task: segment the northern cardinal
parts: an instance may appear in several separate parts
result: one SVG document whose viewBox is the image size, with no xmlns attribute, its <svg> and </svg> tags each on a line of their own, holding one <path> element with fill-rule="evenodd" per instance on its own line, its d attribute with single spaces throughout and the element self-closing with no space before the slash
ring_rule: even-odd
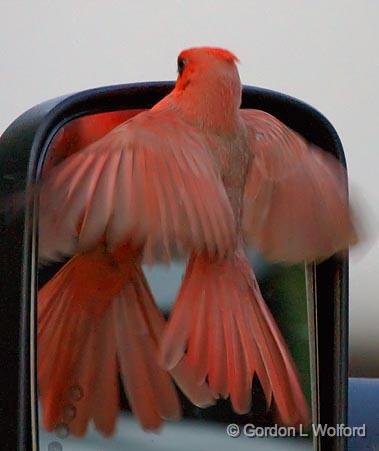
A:
<svg viewBox="0 0 379 451">
<path fill-rule="evenodd" d="M 252 242 L 269 260 L 295 262 L 325 258 L 347 247 L 357 239 L 348 206 L 345 171 L 336 159 L 310 144 L 271 115 L 259 110 L 240 110 L 241 85 L 234 55 L 227 50 L 203 47 L 185 50 L 178 56 L 178 76 L 174 90 L 152 108 L 120 124 L 100 139 L 70 156 L 50 171 L 41 183 L 40 208 L 40 256 L 44 261 L 74 255 L 39 292 L 38 313 L 38 373 L 44 425 L 50 430 L 65 419 L 65 412 L 72 412 L 67 425 L 73 434 L 82 436 L 91 418 L 101 433 L 112 434 L 118 410 L 117 372 L 119 368 L 132 409 L 143 427 L 149 429 L 158 428 L 163 419 L 179 419 L 180 409 L 172 377 L 194 403 L 205 407 L 220 397 L 229 398 L 236 413 L 247 413 L 251 406 L 251 387 L 254 374 L 258 376 L 269 406 L 273 403 L 281 424 L 293 425 L 309 422 L 309 412 L 292 359 L 282 336 L 264 301 L 245 254 L 245 242 Z M 141 269 L 142 261 L 170 260 L 177 253 L 189 256 L 186 273 L 167 327 L 154 302 Z M 69 409 L 73 387 L 80 387 L 80 396 L 74 411 Z"/>
</svg>

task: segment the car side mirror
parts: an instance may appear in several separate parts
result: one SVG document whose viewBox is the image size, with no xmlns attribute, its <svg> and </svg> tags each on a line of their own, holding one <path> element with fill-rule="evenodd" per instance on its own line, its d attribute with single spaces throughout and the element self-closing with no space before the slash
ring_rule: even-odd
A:
<svg viewBox="0 0 379 451">
<path fill-rule="evenodd" d="M 130 115 L 151 107 L 173 88 L 171 81 L 114 86 L 90 90 L 48 101 L 29 109 L 11 124 L 0 138 L 0 195 L 5 207 L 10 198 L 15 205 L 25 205 L 24 209 L 15 216 L 8 208 L 1 207 L 0 230 L 1 317 L 4 323 L 0 329 L 0 361 L 4 363 L 0 371 L 2 386 L 1 424 L 2 428 L 1 439 L 3 449 L 38 450 L 38 396 L 36 372 L 36 326 L 38 271 L 38 200 L 28 198 L 49 163 L 62 157 L 51 150 L 59 137 L 59 132 L 80 119 L 96 115 L 119 114 L 120 120 L 124 120 Z M 312 423 L 333 425 L 346 424 L 347 397 L 347 361 L 348 263 L 347 256 L 331 258 L 320 264 L 307 264 L 306 271 L 311 388 L 312 398 Z M 327 119 L 314 109 L 301 101 L 276 92 L 254 87 L 244 86 L 242 108 L 261 109 L 275 116 L 310 141 L 331 153 L 345 165 L 343 149 L 337 133 Z M 344 437 L 319 436 L 315 437 L 316 450 L 345 450 Z M 48 278 L 48 269 L 41 269 L 40 278 Z M 85 144 L 79 141 L 73 152 Z M 91 133 L 97 132 L 95 126 Z"/>
</svg>

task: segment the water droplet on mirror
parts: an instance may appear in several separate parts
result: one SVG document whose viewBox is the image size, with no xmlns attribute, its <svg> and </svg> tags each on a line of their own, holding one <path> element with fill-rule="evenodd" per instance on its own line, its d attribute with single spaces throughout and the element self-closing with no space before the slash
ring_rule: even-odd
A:
<svg viewBox="0 0 379 451">
<path fill-rule="evenodd" d="M 78 385 L 75 385 L 70 388 L 70 397 L 72 401 L 79 401 L 83 396 L 83 392 L 82 388 Z"/>
<path fill-rule="evenodd" d="M 58 442 L 54 441 L 54 442 L 49 443 L 48 447 L 48 451 L 62 451 L 63 449 L 62 445 Z"/>
<path fill-rule="evenodd" d="M 60 438 L 66 438 L 69 434 L 69 430 L 68 426 L 64 423 L 61 423 L 57 425 L 54 431 L 56 435 Z"/>
<path fill-rule="evenodd" d="M 69 404 L 63 407 L 63 421 L 67 423 L 71 421 L 75 418 L 76 414 L 76 409 L 73 405 Z"/>
</svg>

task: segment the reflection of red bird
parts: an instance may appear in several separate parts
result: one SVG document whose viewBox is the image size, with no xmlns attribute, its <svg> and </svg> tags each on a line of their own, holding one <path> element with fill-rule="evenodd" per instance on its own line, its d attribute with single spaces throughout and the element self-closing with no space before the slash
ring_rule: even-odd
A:
<svg viewBox="0 0 379 451">
<path fill-rule="evenodd" d="M 157 428 L 162 419 L 179 418 L 180 409 L 170 377 L 159 365 L 168 370 L 192 401 L 201 406 L 210 404 L 213 398 L 230 396 L 234 411 L 245 414 L 250 408 L 252 377 L 257 373 L 269 406 L 273 400 L 281 422 L 289 425 L 309 422 L 308 409 L 293 362 L 279 330 L 264 301 L 244 251 L 244 242 L 247 238 L 270 259 L 294 262 L 326 257 L 345 248 L 356 239 L 350 219 L 344 171 L 333 157 L 312 146 L 269 114 L 255 110 L 240 110 L 241 87 L 234 55 L 224 49 L 199 48 L 183 51 L 178 58 L 179 75 L 174 90 L 153 108 L 123 123 L 99 140 L 71 156 L 49 172 L 42 185 L 40 220 L 40 255 L 45 260 L 76 254 L 39 293 L 39 380 L 44 422 L 48 430 L 64 420 L 72 386 L 80 386 L 83 396 L 75 405 L 77 415 L 71 415 L 69 426 L 72 433 L 81 435 L 91 418 L 104 434 L 112 433 L 118 409 L 116 375 L 118 365 L 131 406 L 144 428 Z M 153 300 L 140 267 L 142 261 L 169 260 L 174 253 L 190 253 L 187 270 L 167 328 Z"/>
<path fill-rule="evenodd" d="M 122 111 L 116 111 L 84 116 L 73 120 L 61 128 L 55 136 L 49 147 L 49 152 L 44 164 L 44 172 L 49 171 L 52 166 L 56 165 L 72 154 L 82 149 L 102 137 L 118 125 L 144 110 L 124 110 Z"/>
</svg>

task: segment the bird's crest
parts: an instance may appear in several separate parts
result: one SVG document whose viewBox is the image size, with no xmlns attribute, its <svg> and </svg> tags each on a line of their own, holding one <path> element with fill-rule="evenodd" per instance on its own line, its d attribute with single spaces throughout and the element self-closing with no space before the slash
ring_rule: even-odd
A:
<svg viewBox="0 0 379 451">
<path fill-rule="evenodd" d="M 195 48 L 190 48 L 182 51 L 179 56 L 184 58 L 189 54 L 193 52 L 202 52 L 219 57 L 219 58 L 229 62 L 234 62 L 238 63 L 239 61 L 238 57 L 228 50 L 222 48 L 216 47 L 193 47 Z"/>
</svg>

